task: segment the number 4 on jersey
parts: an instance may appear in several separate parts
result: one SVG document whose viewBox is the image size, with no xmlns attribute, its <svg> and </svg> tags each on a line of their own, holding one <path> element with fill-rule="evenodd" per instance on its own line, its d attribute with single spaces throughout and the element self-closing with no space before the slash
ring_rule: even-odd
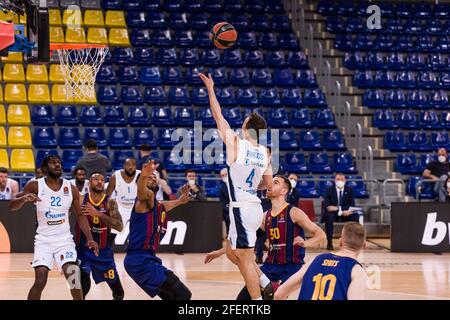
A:
<svg viewBox="0 0 450 320">
<path fill-rule="evenodd" d="M 252 188 L 254 175 L 255 175 L 255 169 L 252 169 L 252 170 L 247 178 L 245 182 L 249 185 L 249 188 Z"/>
</svg>

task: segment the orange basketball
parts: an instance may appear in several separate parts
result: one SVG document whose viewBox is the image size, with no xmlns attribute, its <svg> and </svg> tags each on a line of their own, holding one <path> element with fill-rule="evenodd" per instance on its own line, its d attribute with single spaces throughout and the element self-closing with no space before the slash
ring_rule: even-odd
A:
<svg viewBox="0 0 450 320">
<path fill-rule="evenodd" d="M 210 32 L 210 37 L 216 47 L 220 49 L 227 49 L 233 46 L 237 39 L 237 32 L 234 27 L 230 24 L 226 22 L 220 22 L 213 27 Z"/>
</svg>

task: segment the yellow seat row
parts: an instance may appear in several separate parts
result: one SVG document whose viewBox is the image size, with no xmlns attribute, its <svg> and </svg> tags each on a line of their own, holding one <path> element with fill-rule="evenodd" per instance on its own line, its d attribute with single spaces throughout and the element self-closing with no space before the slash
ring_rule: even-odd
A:
<svg viewBox="0 0 450 320">
<path fill-rule="evenodd" d="M 7 123 L 11 125 L 30 125 L 31 121 L 30 113 L 28 105 L 22 104 L 10 104 L 6 113 L 5 109 L 5 105 L 0 104 L 0 125 L 3 125 Z"/>
<path fill-rule="evenodd" d="M 83 27 L 67 27 L 65 34 L 62 27 L 50 27 L 50 43 L 81 43 L 104 44 L 109 44 L 115 46 L 130 46 L 130 42 L 127 28 L 113 28 L 109 29 L 109 36 L 107 30 L 103 28 L 92 27 L 88 28 L 87 35 Z"/>
<path fill-rule="evenodd" d="M 0 11 L 0 21 L 9 22 L 11 22 L 15 24 L 26 24 L 26 16 L 27 15 L 23 16 L 21 14 L 20 19 L 18 15 L 11 11 L 10 11 L 7 13 Z"/>
<path fill-rule="evenodd" d="M 95 93 L 90 98 L 72 98 L 72 96 L 65 85 L 66 84 L 52 84 L 51 93 L 48 84 L 31 84 L 28 88 L 28 94 L 24 84 L 12 83 L 7 83 L 4 90 L 4 96 L 0 85 L 0 102 L 5 102 L 9 104 L 22 104 L 26 103 L 37 104 L 49 104 L 47 103 L 66 104 L 74 103 L 83 104 L 97 104 Z"/>
<path fill-rule="evenodd" d="M 86 10 L 84 13 L 84 18 L 81 10 L 70 10 L 68 9 L 64 10 L 61 18 L 61 11 L 58 9 L 49 9 L 49 22 L 51 26 L 77 26 L 98 27 L 126 27 L 126 23 L 125 16 L 123 11 L 112 10 L 106 11 L 105 17 L 102 10 Z"/>
<path fill-rule="evenodd" d="M 9 127 L 8 133 L 6 136 L 6 131 L 4 126 L 0 126 L 0 147 L 23 148 L 32 148 L 32 141 L 30 129 L 29 127 L 21 126 L 13 126 Z"/>
<path fill-rule="evenodd" d="M 48 83 L 50 78 L 50 82 L 57 83 L 64 83 L 64 77 L 62 73 L 61 66 L 57 64 L 53 64 L 50 66 L 50 70 L 49 74 L 46 66 L 42 64 L 28 64 L 27 68 L 25 73 L 23 64 L 11 63 L 5 63 L 3 70 L 3 82 L 19 82 L 40 83 Z M 2 77 L 0 71 L 0 80 Z"/>
<path fill-rule="evenodd" d="M 0 149 L 0 167 L 10 168 L 16 172 L 31 172 L 35 170 L 35 162 L 34 155 L 32 149 L 13 149 L 11 152 L 11 156 L 9 160 L 8 154 L 6 149 Z"/>
</svg>

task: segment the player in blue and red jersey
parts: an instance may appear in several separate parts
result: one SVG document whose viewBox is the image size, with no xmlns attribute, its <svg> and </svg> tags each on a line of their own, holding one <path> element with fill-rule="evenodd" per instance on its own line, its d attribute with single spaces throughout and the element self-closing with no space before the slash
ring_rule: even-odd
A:
<svg viewBox="0 0 450 320">
<path fill-rule="evenodd" d="M 157 295 L 164 300 L 189 300 L 191 297 L 191 292 L 172 271 L 163 266 L 161 261 L 156 255 L 157 248 L 166 231 L 167 224 L 166 213 L 178 206 L 186 203 L 190 201 L 189 190 L 189 186 L 184 186 L 179 199 L 171 201 L 158 201 L 155 196 L 158 190 L 158 182 L 155 172 L 157 167 L 153 160 L 144 165 L 137 182 L 137 196 L 133 210 L 131 214 L 130 225 L 129 242 L 124 263 L 125 269 L 130 276 L 149 296 L 153 297 Z"/>
<path fill-rule="evenodd" d="M 99 249 L 99 253 L 97 257 L 87 246 L 86 238 L 81 231 L 78 222 L 75 227 L 75 240 L 78 259 L 80 260 L 81 276 L 81 282 L 84 299 L 90 290 L 91 282 L 90 277 L 91 271 L 95 283 L 107 282 L 112 291 L 113 299 L 118 300 L 122 300 L 124 296 L 124 291 L 118 275 L 114 259 L 113 249 L 110 242 L 111 232 L 111 228 L 120 231 L 123 229 L 123 223 L 116 201 L 107 196 L 104 189 L 105 181 L 103 174 L 94 171 L 89 178 L 89 192 L 80 198 L 83 214 L 87 217 L 94 240 L 98 243 Z"/>
<path fill-rule="evenodd" d="M 279 288 L 275 294 L 275 299 L 286 299 L 288 294 L 301 286 L 298 300 L 359 300 L 364 299 L 367 287 L 367 277 L 365 272 L 361 265 L 357 260 L 359 255 L 365 247 L 365 239 L 366 233 L 364 227 L 356 222 L 349 222 L 344 225 L 340 241 L 340 250 L 335 253 L 327 253 L 317 256 L 309 265 L 304 267 Z"/>
</svg>

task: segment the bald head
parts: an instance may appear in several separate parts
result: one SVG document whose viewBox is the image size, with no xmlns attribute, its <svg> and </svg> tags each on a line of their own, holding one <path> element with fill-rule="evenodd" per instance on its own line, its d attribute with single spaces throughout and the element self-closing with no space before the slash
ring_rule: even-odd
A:
<svg viewBox="0 0 450 320">
<path fill-rule="evenodd" d="M 227 181 L 228 177 L 228 170 L 226 168 L 222 168 L 224 169 L 220 170 L 220 176 L 221 178 L 224 182 Z"/>
<path fill-rule="evenodd" d="M 132 158 L 127 158 L 124 163 L 124 170 L 126 175 L 130 177 L 132 177 L 135 175 L 136 171 L 136 167 L 137 167 L 136 163 L 136 159 Z"/>
</svg>

